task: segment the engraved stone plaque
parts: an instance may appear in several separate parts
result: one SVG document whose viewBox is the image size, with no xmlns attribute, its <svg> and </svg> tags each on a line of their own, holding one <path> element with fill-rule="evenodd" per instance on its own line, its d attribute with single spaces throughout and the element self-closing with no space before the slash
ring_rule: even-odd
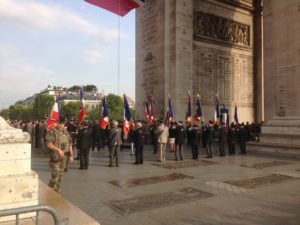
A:
<svg viewBox="0 0 300 225">
<path fill-rule="evenodd" d="M 147 210 L 156 209 L 160 207 L 164 207 L 176 204 L 208 198 L 214 195 L 191 187 L 187 187 L 176 191 L 161 193 L 148 195 L 137 197 L 121 200 L 115 200 L 105 203 L 121 214 L 124 215 L 133 213 Z"/>
<path fill-rule="evenodd" d="M 159 166 L 168 169 L 173 169 L 184 168 L 191 167 L 202 166 L 206 166 L 211 165 L 218 164 L 218 163 L 211 161 L 207 160 L 191 161 L 186 160 L 184 161 L 175 162 L 159 163 L 154 163 L 151 165 Z"/>
<path fill-rule="evenodd" d="M 293 163 L 281 161 L 270 161 L 272 162 L 267 162 L 257 163 L 250 165 L 243 164 L 240 166 L 246 167 L 258 169 L 261 169 L 271 167 L 279 166 L 284 165 L 288 165 Z"/>
<path fill-rule="evenodd" d="M 194 78 L 193 89 L 194 93 L 200 92 L 199 93 L 201 97 L 201 102 L 209 105 L 214 104 L 214 98 L 217 92 L 218 93 L 219 99 L 223 104 L 229 105 L 234 102 L 237 102 L 241 106 L 253 107 L 254 101 L 254 95 L 253 64 L 253 57 L 242 52 L 238 53 L 232 53 L 212 48 L 202 47 L 197 47 L 194 51 Z"/>
<path fill-rule="evenodd" d="M 161 182 L 173 181 L 178 180 L 189 179 L 193 179 L 193 177 L 178 173 L 172 173 L 172 174 L 160 176 L 147 177 L 139 178 L 132 179 L 123 181 L 110 181 L 110 183 L 118 187 L 123 188 L 128 188 L 135 187 L 143 185 L 160 183 Z"/>
<path fill-rule="evenodd" d="M 290 176 L 275 174 L 270 175 L 261 177 L 257 177 L 243 180 L 233 181 L 225 181 L 225 183 L 226 183 L 249 189 L 252 189 L 261 186 L 269 184 L 274 184 L 283 182 L 287 180 L 296 179 L 298 179 Z"/>
</svg>

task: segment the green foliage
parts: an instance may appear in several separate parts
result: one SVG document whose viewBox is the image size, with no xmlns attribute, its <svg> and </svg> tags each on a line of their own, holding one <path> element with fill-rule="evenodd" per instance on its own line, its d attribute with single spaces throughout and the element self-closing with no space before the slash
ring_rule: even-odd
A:
<svg viewBox="0 0 300 225">
<path fill-rule="evenodd" d="M 18 119 L 21 120 L 30 120 L 34 119 L 33 112 L 33 107 L 31 106 L 15 105 L 11 105 L 13 106 L 10 106 L 8 111 L 6 115 L 7 117 L 8 115 L 9 119 L 14 120 Z"/>
<path fill-rule="evenodd" d="M 69 102 L 66 104 L 61 105 L 60 112 L 61 110 L 61 115 L 64 115 L 67 119 L 71 119 L 72 117 L 76 120 L 77 119 L 80 108 L 80 103 L 79 101 L 77 102 Z"/>
<path fill-rule="evenodd" d="M 6 120 L 8 120 L 10 117 L 10 113 L 9 109 L 5 109 L 0 112 L 0 116 L 4 118 Z"/>
<path fill-rule="evenodd" d="M 79 92 L 80 88 L 81 88 L 81 86 L 75 85 L 71 87 L 67 90 L 70 91 L 75 92 Z"/>
<path fill-rule="evenodd" d="M 94 85 L 85 85 L 87 86 L 83 86 L 83 90 L 88 92 L 97 91 L 98 91 L 97 87 Z"/>
<path fill-rule="evenodd" d="M 130 109 L 132 120 L 135 120 L 135 109 L 131 108 Z"/>
<path fill-rule="evenodd" d="M 94 85 L 85 85 L 87 86 L 83 86 L 83 90 L 87 92 L 98 91 L 97 87 Z M 68 91 L 76 92 L 80 92 L 79 91 L 81 87 L 82 86 L 76 85 L 73 86 L 69 88 L 68 87 Z"/>
<path fill-rule="evenodd" d="M 100 119 L 101 111 L 100 109 L 93 109 L 92 111 L 88 112 L 87 111 L 87 115 L 86 119 L 88 119 L 92 121 L 98 120 Z"/>
<path fill-rule="evenodd" d="M 51 109 L 54 103 L 54 99 L 53 96 L 45 95 L 37 95 L 37 96 L 34 103 L 33 108 L 33 114 L 36 119 L 44 119 L 44 118 L 49 116 L 51 111 Z"/>
<path fill-rule="evenodd" d="M 109 114 L 109 118 L 111 119 L 118 120 L 123 120 L 123 116 L 124 112 L 123 112 L 124 110 L 123 101 L 121 97 L 113 94 L 110 94 L 106 96 L 106 100 Z"/>
</svg>

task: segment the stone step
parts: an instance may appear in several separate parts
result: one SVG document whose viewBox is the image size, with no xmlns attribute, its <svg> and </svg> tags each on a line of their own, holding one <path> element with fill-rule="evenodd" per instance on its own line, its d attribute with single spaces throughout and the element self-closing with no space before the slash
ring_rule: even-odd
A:
<svg viewBox="0 0 300 225">
<path fill-rule="evenodd" d="M 258 153 L 262 153 L 274 156 L 284 157 L 288 157 L 298 159 L 300 159 L 300 146 L 293 145 L 277 144 L 271 143 L 251 142 L 247 142 L 247 151 L 250 151 Z"/>
</svg>

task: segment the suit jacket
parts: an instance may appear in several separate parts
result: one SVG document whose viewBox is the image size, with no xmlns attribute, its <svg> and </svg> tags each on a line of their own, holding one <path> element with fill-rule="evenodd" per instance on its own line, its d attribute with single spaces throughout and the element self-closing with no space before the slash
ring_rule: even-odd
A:
<svg viewBox="0 0 300 225">
<path fill-rule="evenodd" d="M 160 143 L 167 143 L 169 134 L 169 130 L 168 127 L 167 127 L 163 124 L 161 124 L 157 129 L 155 133 L 156 133 L 157 137 L 157 142 Z"/>
<path fill-rule="evenodd" d="M 183 145 L 185 142 L 186 133 L 184 127 L 182 126 L 178 126 L 176 130 L 176 136 L 175 143 L 178 144 Z"/>
<path fill-rule="evenodd" d="M 90 148 L 92 144 L 92 129 L 90 128 L 83 128 L 79 130 L 78 135 L 78 147 L 80 150 L 85 149 L 90 149 Z"/>
<path fill-rule="evenodd" d="M 201 135 L 200 130 L 198 129 L 193 129 L 191 132 L 191 145 L 198 145 L 196 146 L 200 145 Z"/>
<path fill-rule="evenodd" d="M 134 144 L 135 148 L 138 148 L 143 147 L 145 140 L 145 135 L 142 129 L 140 128 L 139 128 L 135 130 L 134 133 Z"/>
</svg>

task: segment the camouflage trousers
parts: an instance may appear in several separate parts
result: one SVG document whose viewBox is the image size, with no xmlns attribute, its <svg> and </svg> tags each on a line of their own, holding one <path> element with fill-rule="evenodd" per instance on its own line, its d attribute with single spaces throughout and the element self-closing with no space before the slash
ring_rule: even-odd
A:
<svg viewBox="0 0 300 225">
<path fill-rule="evenodd" d="M 59 193 L 60 191 L 61 183 L 66 165 L 67 163 L 68 157 L 65 156 L 65 157 L 56 162 L 55 160 L 55 162 L 51 160 L 49 162 L 50 167 L 51 171 L 51 178 L 48 185 L 52 188 L 57 192 Z"/>
</svg>

